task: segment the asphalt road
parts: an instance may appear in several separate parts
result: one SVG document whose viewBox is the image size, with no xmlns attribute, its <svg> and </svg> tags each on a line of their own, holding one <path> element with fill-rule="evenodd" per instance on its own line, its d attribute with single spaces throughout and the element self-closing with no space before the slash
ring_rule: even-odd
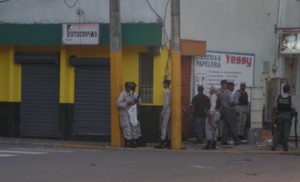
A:
<svg viewBox="0 0 300 182">
<path fill-rule="evenodd" d="M 0 144 L 0 182 L 105 182 L 127 182 L 162 181 L 166 182 L 170 181 L 179 182 L 187 181 L 232 182 L 239 182 L 270 181 L 275 182 L 279 181 L 300 182 L 300 156 L 295 155 L 263 154 L 219 153 L 192 151 L 179 151 L 144 149 L 91 149 L 69 148 L 46 147 L 18 144 Z"/>
</svg>

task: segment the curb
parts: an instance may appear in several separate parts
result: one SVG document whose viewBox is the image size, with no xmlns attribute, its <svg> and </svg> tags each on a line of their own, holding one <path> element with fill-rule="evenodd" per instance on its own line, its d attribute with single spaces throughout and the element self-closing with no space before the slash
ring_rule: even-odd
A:
<svg viewBox="0 0 300 182">
<path fill-rule="evenodd" d="M 268 146 L 264 146 L 264 148 L 257 149 L 258 146 L 247 146 L 247 148 L 237 147 L 221 148 L 217 150 L 203 150 L 201 145 L 193 145 L 187 144 L 183 145 L 181 150 L 159 149 L 154 149 L 155 144 L 150 143 L 145 147 L 131 148 L 117 147 L 113 147 L 108 143 L 101 143 L 93 142 L 95 143 L 87 142 L 65 141 L 51 140 L 35 139 L 13 138 L 6 138 L 0 137 L 0 144 L 22 144 L 39 146 L 44 147 L 61 147 L 66 148 L 89 149 L 110 149 L 127 150 L 150 151 L 154 151 L 177 152 L 187 152 L 210 153 L 216 153 L 239 154 L 264 154 L 287 155 L 300 155 L 300 149 L 293 149 L 289 151 L 284 151 L 280 150 L 276 151 L 271 151 Z"/>
</svg>

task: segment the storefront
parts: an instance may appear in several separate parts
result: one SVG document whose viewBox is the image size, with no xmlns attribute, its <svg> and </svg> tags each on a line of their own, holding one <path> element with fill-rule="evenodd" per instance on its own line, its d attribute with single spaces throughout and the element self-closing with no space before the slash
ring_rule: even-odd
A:
<svg viewBox="0 0 300 182">
<path fill-rule="evenodd" d="M 23 25 L 17 24 L 0 24 L 0 99 L 0 128 L 2 136 L 55 138 L 62 139 L 109 141 L 111 129 L 110 116 L 110 108 L 111 104 L 110 97 L 110 84 L 114 83 L 110 78 L 109 24 L 103 24 L 27 24 Z M 158 95 L 163 89 L 160 84 L 163 79 L 164 69 L 168 53 L 167 49 L 162 49 L 154 57 L 153 48 L 159 49 L 161 45 L 162 29 L 161 24 L 122 24 L 123 50 L 123 81 L 134 81 L 139 85 L 141 81 L 141 67 L 150 61 L 152 65 L 152 92 L 147 94 L 153 98 L 145 106 L 145 112 L 151 108 L 161 105 L 163 101 Z M 144 124 L 145 133 L 151 133 L 157 125 L 150 121 Z M 149 55 L 150 59 L 145 59 L 142 54 Z"/>
</svg>

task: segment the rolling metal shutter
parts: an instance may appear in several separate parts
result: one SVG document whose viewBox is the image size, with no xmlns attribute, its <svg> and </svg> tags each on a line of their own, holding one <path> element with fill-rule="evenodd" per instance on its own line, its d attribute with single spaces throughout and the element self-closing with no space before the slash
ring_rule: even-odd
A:
<svg viewBox="0 0 300 182">
<path fill-rule="evenodd" d="M 109 59 L 92 59 L 94 58 L 86 59 L 88 58 L 82 59 L 79 58 L 71 60 L 71 64 L 75 65 L 75 94 L 74 113 L 73 136 L 110 136 L 110 74 Z"/>
<path fill-rule="evenodd" d="M 22 65 L 22 94 L 21 111 L 20 132 L 21 136 L 40 137 L 52 137 L 56 138 L 59 137 L 59 64 L 49 63 L 42 63 L 26 61 Z"/>
</svg>

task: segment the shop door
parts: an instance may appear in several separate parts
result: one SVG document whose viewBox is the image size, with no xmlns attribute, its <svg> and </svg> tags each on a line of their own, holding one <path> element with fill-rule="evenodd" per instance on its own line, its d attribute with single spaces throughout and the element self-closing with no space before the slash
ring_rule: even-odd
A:
<svg viewBox="0 0 300 182">
<path fill-rule="evenodd" d="M 74 115 L 73 134 L 76 138 L 76 136 L 92 137 L 101 138 L 110 138 L 110 118 L 110 74 L 109 59 L 102 59 L 80 60 L 73 62 L 75 67 L 75 92 Z"/>
<path fill-rule="evenodd" d="M 20 132 L 21 136 L 38 137 L 48 137 L 55 138 L 59 137 L 59 70 L 59 65 L 54 63 L 22 63 L 22 98 L 21 105 L 20 128 Z"/>
</svg>

